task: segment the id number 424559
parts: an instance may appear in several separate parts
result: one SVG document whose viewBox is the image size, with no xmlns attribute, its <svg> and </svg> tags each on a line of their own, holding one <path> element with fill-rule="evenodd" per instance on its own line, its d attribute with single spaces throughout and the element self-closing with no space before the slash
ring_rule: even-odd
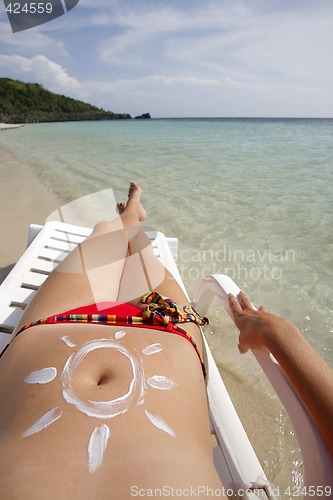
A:
<svg viewBox="0 0 333 500">
<path fill-rule="evenodd" d="M 6 6 L 6 11 L 11 14 L 22 14 L 20 13 L 29 14 L 44 14 L 44 13 L 48 14 L 52 13 L 52 3 L 48 2 L 47 3 L 43 2 L 28 2 L 22 5 L 17 2 L 9 3 L 7 7 Z"/>
<path fill-rule="evenodd" d="M 294 497 L 313 497 L 317 498 L 322 497 L 331 497 L 332 490 L 331 486 L 309 486 L 299 487 L 295 485 L 293 486 L 289 486 L 285 492 L 285 495 Z"/>
</svg>

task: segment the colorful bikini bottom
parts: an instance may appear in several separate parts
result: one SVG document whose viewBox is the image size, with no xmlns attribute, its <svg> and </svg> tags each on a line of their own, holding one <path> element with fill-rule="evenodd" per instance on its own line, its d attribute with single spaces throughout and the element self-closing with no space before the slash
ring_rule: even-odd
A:
<svg viewBox="0 0 333 500">
<path fill-rule="evenodd" d="M 186 331 L 178 326 L 179 323 L 194 322 L 199 326 L 203 326 L 209 322 L 207 317 L 202 317 L 190 306 L 181 307 L 169 298 L 163 297 L 156 292 L 149 292 L 141 298 L 141 302 L 147 306 L 143 309 L 139 308 L 129 304 L 123 304 L 112 302 L 106 302 L 84 306 L 32 322 L 22 327 L 6 346 L 0 355 L 1 357 L 14 339 L 22 332 L 34 326 L 47 324 L 66 323 L 82 323 L 123 326 L 130 325 L 137 327 L 141 327 L 173 333 L 181 336 L 189 341 L 195 349 L 200 361 L 204 377 L 206 377 L 206 371 L 203 360 L 196 343 L 192 336 Z"/>
</svg>

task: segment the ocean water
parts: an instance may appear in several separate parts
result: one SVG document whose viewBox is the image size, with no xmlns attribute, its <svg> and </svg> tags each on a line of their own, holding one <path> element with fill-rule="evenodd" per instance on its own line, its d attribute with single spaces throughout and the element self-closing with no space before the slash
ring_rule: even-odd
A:
<svg viewBox="0 0 333 500">
<path fill-rule="evenodd" d="M 111 187 L 117 199 L 125 201 L 129 182 L 132 178 L 143 186 L 143 202 L 148 213 L 147 225 L 179 239 L 178 267 L 191 296 L 195 294 L 203 276 L 212 273 L 229 274 L 257 305 L 264 305 L 273 312 L 287 318 L 298 326 L 309 341 L 329 364 L 333 364 L 333 120 L 307 119 L 159 119 L 161 120 L 35 124 L 0 135 L 0 142 L 34 170 L 44 184 L 54 191 L 65 202 Z M 206 336 L 233 400 L 262 463 L 273 482 L 289 485 L 301 483 L 302 465 L 293 431 L 287 418 L 271 392 L 251 355 L 241 356 L 237 350 L 237 331 L 217 301 L 209 310 L 210 324 L 206 330 Z"/>
</svg>

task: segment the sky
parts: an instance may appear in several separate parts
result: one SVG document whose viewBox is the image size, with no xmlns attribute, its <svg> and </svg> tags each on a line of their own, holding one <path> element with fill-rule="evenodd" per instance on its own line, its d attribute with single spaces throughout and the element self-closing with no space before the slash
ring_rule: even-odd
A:
<svg viewBox="0 0 333 500">
<path fill-rule="evenodd" d="M 48 90 L 82 100 L 111 111 L 137 115 L 148 111 L 153 118 L 166 117 L 333 117 L 333 0 L 80 0 L 76 7 L 64 15 L 43 25 L 12 34 L 3 1 L 0 1 L 0 76 L 41 84 Z"/>
</svg>

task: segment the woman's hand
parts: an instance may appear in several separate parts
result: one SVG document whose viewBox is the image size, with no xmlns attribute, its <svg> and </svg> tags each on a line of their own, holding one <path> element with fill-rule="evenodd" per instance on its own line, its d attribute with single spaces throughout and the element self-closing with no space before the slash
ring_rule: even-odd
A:
<svg viewBox="0 0 333 500">
<path fill-rule="evenodd" d="M 230 308 L 236 325 L 240 331 L 239 342 L 238 347 L 240 352 L 244 353 L 253 348 L 266 348 L 270 350 L 271 342 L 276 341 L 279 336 L 289 334 L 291 330 L 298 330 L 294 325 L 283 319 L 270 313 L 263 307 L 256 310 L 244 292 L 239 293 L 239 303 L 233 294 L 228 295 Z"/>
<path fill-rule="evenodd" d="M 302 401 L 307 411 L 314 422 L 333 456 L 333 436 L 332 432 L 333 410 L 333 371 L 312 347 L 298 329 L 291 323 L 270 313 L 262 306 L 256 311 L 244 292 L 239 293 L 239 303 L 232 294 L 228 295 L 231 310 L 236 326 L 240 329 L 239 342 L 239 349 L 242 354 L 250 349 L 266 348 L 277 360 L 289 381 Z"/>
</svg>

